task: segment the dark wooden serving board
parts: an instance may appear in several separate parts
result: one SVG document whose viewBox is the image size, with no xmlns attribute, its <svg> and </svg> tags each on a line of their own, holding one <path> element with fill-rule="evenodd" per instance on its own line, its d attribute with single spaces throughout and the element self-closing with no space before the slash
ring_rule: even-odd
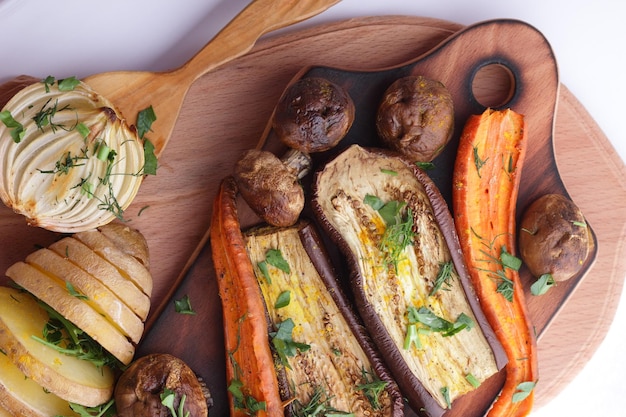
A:
<svg viewBox="0 0 626 417">
<path fill-rule="evenodd" d="M 161 158 L 158 175 L 146 179 L 134 203 L 127 211 L 127 219 L 144 233 L 150 246 L 155 284 L 152 310 L 148 324 L 149 328 L 138 354 L 158 351 L 176 354 L 186 360 L 209 384 L 215 395 L 214 416 L 226 415 L 224 368 L 220 305 L 206 238 L 212 203 L 220 180 L 232 171 L 232 166 L 243 150 L 257 146 L 262 139 L 274 106 L 285 87 L 304 68 L 312 65 L 368 71 L 401 66 L 414 61 L 462 29 L 461 25 L 433 19 L 394 16 L 355 19 L 326 25 L 263 40 L 248 54 L 202 77 L 191 87 L 170 141 Z M 527 55 L 530 61 L 519 61 L 514 50 L 524 47 L 524 40 L 511 38 L 511 50 L 502 50 L 517 78 L 511 106 L 525 114 L 533 134 L 524 172 L 534 179 L 523 185 L 519 205 L 548 189 L 569 194 L 584 212 L 597 237 L 597 256 L 584 275 L 554 289 L 542 298 L 528 297 L 532 317 L 541 335 L 539 341 L 540 383 L 536 390 L 537 405 L 546 403 L 575 376 L 596 349 L 610 325 L 623 284 L 626 267 L 625 247 L 619 244 L 626 236 L 626 168 L 598 127 L 566 87 L 560 85 L 551 50 L 540 36 L 534 40 L 543 47 Z M 0 270 L 22 259 L 39 245 L 46 245 L 59 238 L 55 234 L 26 226 L 23 219 L 2 206 L 0 210 Z M 439 61 L 436 54 L 418 66 L 457 91 L 467 88 L 468 73 L 456 62 Z M 460 57 L 490 49 L 496 36 L 491 32 L 482 35 L 482 39 L 449 55 Z M 174 313 L 173 300 L 188 294 L 197 313 L 194 317 Z M 465 116 L 482 108 L 476 103 L 465 103 L 458 118 L 457 133 Z"/>
</svg>

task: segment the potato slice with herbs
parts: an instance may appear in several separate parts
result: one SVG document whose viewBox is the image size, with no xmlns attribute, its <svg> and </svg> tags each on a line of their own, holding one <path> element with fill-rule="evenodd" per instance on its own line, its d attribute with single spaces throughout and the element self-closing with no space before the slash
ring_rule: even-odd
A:
<svg viewBox="0 0 626 417">
<path fill-rule="evenodd" d="M 114 375 L 108 366 L 97 366 L 92 362 L 64 354 L 45 343 L 43 331 L 50 319 L 49 315 L 40 305 L 34 297 L 26 292 L 7 287 L 0 287 L 0 349 L 26 376 L 40 385 L 42 390 L 48 391 L 69 402 L 79 403 L 90 407 L 102 404 L 111 398 L 114 386 Z"/>
<path fill-rule="evenodd" d="M 66 417 L 79 416 L 70 408 L 70 404 L 56 395 L 43 389 L 37 382 L 25 376 L 15 364 L 9 359 L 7 355 L 0 354 L 0 417 L 9 416 L 28 416 L 39 417 L 62 416 Z"/>
<path fill-rule="evenodd" d="M 72 236 L 70 236 L 53 243 L 48 248 L 75 264 L 78 265 L 93 277 L 101 282 L 118 296 L 142 321 L 146 320 L 150 307 L 150 298 L 145 294 L 127 277 L 123 276 L 114 264 L 103 258 L 86 245 Z"/>
<path fill-rule="evenodd" d="M 284 370 L 283 390 L 289 393 L 291 412 L 299 416 L 304 409 L 338 413 L 363 416 L 403 416 L 403 402 L 396 385 L 392 380 L 342 293 L 320 241 L 311 224 L 303 221 L 290 228 L 269 227 L 253 229 L 245 233 L 246 247 L 261 289 L 274 333 L 270 334 L 273 346 L 278 358 L 278 369 Z"/>
<path fill-rule="evenodd" d="M 137 345 L 142 336 L 144 328 L 142 320 L 137 316 L 110 290 L 99 281 L 79 267 L 50 250 L 43 248 L 27 256 L 25 261 L 43 272 L 60 285 L 65 287 L 71 295 L 79 298 L 108 320 L 110 324 L 119 329 L 124 335 L 128 337 Z"/>
<path fill-rule="evenodd" d="M 351 282 L 357 306 L 365 324 L 412 407 L 430 416 L 441 416 L 455 399 L 475 389 L 477 385 L 496 373 L 507 362 L 500 345 L 484 316 L 468 279 L 447 205 L 430 179 L 412 163 L 398 154 L 380 150 L 367 150 L 354 144 L 329 163 L 317 174 L 314 186 L 314 210 L 321 223 L 343 252 L 351 271 Z"/>
<path fill-rule="evenodd" d="M 17 262 L 7 269 L 6 275 L 23 288 L 48 305 L 57 312 L 87 334 L 95 341 L 124 364 L 130 363 L 135 353 L 135 347 L 119 330 L 97 311 L 84 301 L 82 295 L 73 292 L 71 288 L 62 285 L 49 275 L 34 267 L 24 262 Z"/>
</svg>

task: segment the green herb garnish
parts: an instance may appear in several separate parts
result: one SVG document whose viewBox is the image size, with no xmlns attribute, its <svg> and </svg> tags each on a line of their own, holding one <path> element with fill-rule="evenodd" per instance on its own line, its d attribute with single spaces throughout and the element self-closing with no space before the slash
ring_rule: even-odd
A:
<svg viewBox="0 0 626 417">
<path fill-rule="evenodd" d="M 432 289 L 428 296 L 433 296 L 438 290 L 442 288 L 443 285 L 450 286 L 450 281 L 454 268 L 452 261 L 448 261 L 440 264 L 440 269 L 438 274 L 436 278 Z"/>
<path fill-rule="evenodd" d="M 270 333 L 272 343 L 275 348 L 281 362 L 287 368 L 292 369 L 288 362 L 288 357 L 294 357 L 298 351 L 304 352 L 310 349 L 310 345 L 303 343 L 295 342 L 292 337 L 292 333 L 295 326 L 293 319 L 289 318 L 276 325 L 276 331 Z"/>
<path fill-rule="evenodd" d="M 136 121 L 138 136 L 142 139 L 147 132 L 151 131 L 151 126 L 157 119 L 156 115 L 152 106 L 149 107 L 140 111 L 137 116 L 137 121 Z"/>
<path fill-rule="evenodd" d="M 514 403 L 520 402 L 527 398 L 536 386 L 536 382 L 530 381 L 526 381 L 528 382 L 523 382 L 519 384 L 516 388 L 516 392 L 513 394 L 512 401 Z"/>
<path fill-rule="evenodd" d="M 537 296 L 545 294 L 548 290 L 556 284 L 556 283 L 551 273 L 547 273 L 540 276 L 531 286 L 531 294 Z"/>
<path fill-rule="evenodd" d="M 173 406 L 176 398 L 175 392 L 167 388 L 166 387 L 160 395 L 161 404 L 165 406 L 169 410 L 172 417 L 190 417 L 190 411 L 184 411 L 184 405 L 186 401 L 186 394 L 182 395 L 177 409 Z"/>
<path fill-rule="evenodd" d="M 290 291 L 284 291 L 279 294 L 275 303 L 275 308 L 278 309 L 288 306 L 290 303 L 290 298 L 291 294 Z"/>
<path fill-rule="evenodd" d="M 10 130 L 10 134 L 12 138 L 15 143 L 19 143 L 24 136 L 25 132 L 23 125 L 19 122 L 14 119 L 9 110 L 4 111 L 0 112 L 0 120 Z"/>
<path fill-rule="evenodd" d="M 191 305 L 190 299 L 188 295 L 184 295 L 180 300 L 175 300 L 175 311 L 180 314 L 193 315 L 197 314 L 196 313 L 193 309 Z"/>
</svg>

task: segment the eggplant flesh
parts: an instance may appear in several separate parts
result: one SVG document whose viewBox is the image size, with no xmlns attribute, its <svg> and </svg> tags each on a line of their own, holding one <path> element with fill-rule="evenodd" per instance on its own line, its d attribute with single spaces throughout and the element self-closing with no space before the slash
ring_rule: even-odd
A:
<svg viewBox="0 0 626 417">
<path fill-rule="evenodd" d="M 286 415 L 310 415 L 311 410 L 363 416 L 380 416 L 399 417 L 404 415 L 403 399 L 398 388 L 366 334 L 365 330 L 343 295 L 318 235 L 310 222 L 301 219 L 295 226 L 281 228 L 270 226 L 256 227 L 245 232 L 246 249 L 253 266 L 266 306 L 271 331 L 270 337 L 287 322 L 293 322 L 291 337 L 299 348 L 281 360 L 274 344 L 282 398 L 289 403 Z M 276 257 L 284 261 L 282 267 L 274 266 Z"/>
<path fill-rule="evenodd" d="M 350 270 L 350 282 L 358 311 L 399 386 L 413 408 L 431 416 L 442 415 L 455 399 L 471 391 L 502 368 L 506 362 L 501 346 L 483 314 L 466 272 L 452 220 L 446 204 L 436 187 L 426 174 L 409 161 L 395 153 L 352 145 L 315 174 L 313 209 L 320 223 L 344 254 Z M 403 232 L 410 237 L 407 246 L 396 246 L 395 253 L 389 249 L 390 223 L 379 206 L 396 201 L 402 208 L 396 216 L 404 215 L 410 230 Z M 452 335 L 411 318 L 409 312 L 418 310 L 456 324 L 462 316 L 470 319 L 470 325 Z M 444 265 L 453 266 L 443 282 L 440 273 Z M 409 330 L 417 330 L 418 335 L 406 346 Z"/>
</svg>

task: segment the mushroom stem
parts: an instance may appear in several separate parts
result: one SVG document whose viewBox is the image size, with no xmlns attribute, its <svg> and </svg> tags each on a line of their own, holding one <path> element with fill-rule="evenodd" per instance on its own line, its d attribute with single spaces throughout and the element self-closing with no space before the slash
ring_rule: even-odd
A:
<svg viewBox="0 0 626 417">
<path fill-rule="evenodd" d="M 312 165 L 312 160 L 309 154 L 305 152 L 291 148 L 286 151 L 280 159 L 283 163 L 293 174 L 297 176 L 298 180 L 303 178 L 311 171 Z"/>
</svg>

